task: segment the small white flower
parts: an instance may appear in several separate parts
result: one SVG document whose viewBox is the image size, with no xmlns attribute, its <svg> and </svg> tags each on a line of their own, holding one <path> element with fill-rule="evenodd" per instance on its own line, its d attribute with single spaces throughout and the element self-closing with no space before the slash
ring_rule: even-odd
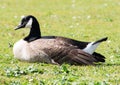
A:
<svg viewBox="0 0 120 85">
<path fill-rule="evenodd" d="M 33 80 L 33 78 L 29 79 L 29 82 L 32 82 Z"/>
<path fill-rule="evenodd" d="M 0 7 L 3 9 L 6 7 L 4 6 Z"/>
<path fill-rule="evenodd" d="M 51 15 L 51 18 L 58 18 L 57 15 Z"/>
<path fill-rule="evenodd" d="M 112 41 L 108 40 L 107 43 L 110 43 Z"/>
<path fill-rule="evenodd" d="M 74 16 L 73 15 L 72 19 L 76 19 L 78 17 Z"/>
<path fill-rule="evenodd" d="M 81 17 L 82 16 L 78 16 L 79 20 Z"/>
<path fill-rule="evenodd" d="M 109 57 L 111 58 L 115 57 L 113 56 L 113 55 Z"/>
<path fill-rule="evenodd" d="M 19 16 L 14 16 L 14 18 L 17 18 Z"/>
<path fill-rule="evenodd" d="M 109 5 L 106 3 L 103 5 L 106 7 Z"/>
<path fill-rule="evenodd" d="M 72 4 L 72 8 L 76 7 L 75 6 L 75 4 Z"/>
<path fill-rule="evenodd" d="M 89 15 L 88 14 L 87 19 L 90 19 L 91 17 L 91 15 Z"/>
<path fill-rule="evenodd" d="M 72 0 L 72 3 L 75 3 L 76 0 Z"/>
<path fill-rule="evenodd" d="M 76 23 L 77 27 L 79 24 L 80 23 Z"/>
<path fill-rule="evenodd" d="M 120 2 L 117 4 L 120 5 Z"/>
<path fill-rule="evenodd" d="M 70 28 L 73 28 L 73 25 L 71 25 Z"/>
</svg>

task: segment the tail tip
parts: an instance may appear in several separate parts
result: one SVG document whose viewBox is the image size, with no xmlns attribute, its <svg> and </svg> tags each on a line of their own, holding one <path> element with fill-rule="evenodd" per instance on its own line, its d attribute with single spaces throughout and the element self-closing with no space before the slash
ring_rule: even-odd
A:
<svg viewBox="0 0 120 85">
<path fill-rule="evenodd" d="M 101 39 L 94 42 L 93 45 L 97 43 L 99 43 L 107 40 L 108 38 L 109 37 L 105 37 Z"/>
<path fill-rule="evenodd" d="M 109 38 L 107 37 L 103 38 L 103 40 L 105 41 Z"/>
</svg>

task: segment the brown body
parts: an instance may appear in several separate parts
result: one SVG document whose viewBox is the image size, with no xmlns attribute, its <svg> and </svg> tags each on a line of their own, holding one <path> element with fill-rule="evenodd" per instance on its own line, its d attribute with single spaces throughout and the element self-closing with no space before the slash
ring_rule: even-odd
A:
<svg viewBox="0 0 120 85">
<path fill-rule="evenodd" d="M 21 21 L 21 24 L 15 29 L 18 29 L 28 27 L 30 28 L 30 32 L 28 36 L 15 43 L 13 49 L 14 57 L 22 61 L 33 62 L 42 62 L 54 64 L 61 64 L 66 63 L 78 65 L 94 65 L 95 62 L 105 62 L 105 57 L 98 53 L 94 52 L 94 51 L 99 44 L 100 43 L 107 40 L 107 38 L 104 38 L 99 40 L 95 42 L 85 42 L 79 41 L 72 39 L 63 37 L 53 36 L 47 36 L 41 37 L 40 29 L 39 24 L 37 20 L 34 16 L 29 15 L 29 16 L 24 17 Z M 90 52 L 91 54 L 88 53 Z"/>
<path fill-rule="evenodd" d="M 16 43 L 15 44 L 13 50 L 15 58 L 16 58 L 23 61 L 34 62 L 42 62 L 56 64 L 61 64 L 66 63 L 78 65 L 92 65 L 95 63 L 93 62 L 98 62 L 98 60 L 94 57 L 96 56 L 91 55 L 87 53 L 86 53 L 79 48 L 79 46 L 71 44 L 74 42 L 70 39 L 68 40 L 67 38 L 59 37 L 55 37 L 57 38 L 45 39 L 43 38 L 35 40 L 36 41 L 29 42 L 22 40 L 21 40 Z M 102 56 L 98 56 L 101 58 L 102 58 Z M 104 60 L 104 57 L 103 58 Z"/>
</svg>

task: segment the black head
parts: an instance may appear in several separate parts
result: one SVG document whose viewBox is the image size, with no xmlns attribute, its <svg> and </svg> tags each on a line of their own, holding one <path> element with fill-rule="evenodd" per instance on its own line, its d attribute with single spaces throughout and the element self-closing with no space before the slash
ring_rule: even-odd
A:
<svg viewBox="0 0 120 85">
<path fill-rule="evenodd" d="M 29 35 L 24 38 L 25 41 L 30 42 L 37 39 L 41 38 L 41 35 L 40 28 L 39 24 L 37 20 L 34 16 L 30 15 L 23 17 L 20 23 L 15 29 L 16 30 L 22 28 L 30 28 L 30 32 Z"/>
<path fill-rule="evenodd" d="M 26 16 L 22 18 L 20 24 L 14 29 L 16 30 L 22 28 L 31 28 L 32 26 L 34 21 L 37 21 L 35 17 L 31 15 L 27 15 L 29 16 Z"/>
</svg>

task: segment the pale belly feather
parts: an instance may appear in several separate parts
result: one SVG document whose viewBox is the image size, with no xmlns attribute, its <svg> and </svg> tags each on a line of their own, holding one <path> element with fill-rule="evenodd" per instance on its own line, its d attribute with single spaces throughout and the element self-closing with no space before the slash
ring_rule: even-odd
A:
<svg viewBox="0 0 120 85">
<path fill-rule="evenodd" d="M 33 62 L 41 62 L 52 63 L 52 59 L 45 53 L 41 50 L 37 51 L 39 50 L 33 47 L 35 46 L 28 46 L 31 45 L 27 42 L 23 40 L 19 40 L 21 41 L 16 42 L 14 45 L 13 49 L 14 57 L 22 61 Z"/>
</svg>

